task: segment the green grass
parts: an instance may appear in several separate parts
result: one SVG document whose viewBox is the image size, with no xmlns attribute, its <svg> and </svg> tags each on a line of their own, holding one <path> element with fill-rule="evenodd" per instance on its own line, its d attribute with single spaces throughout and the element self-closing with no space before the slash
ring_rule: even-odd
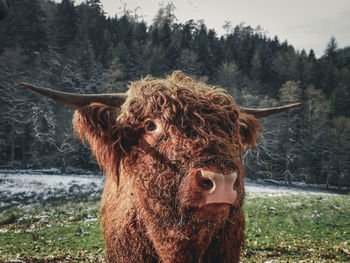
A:
<svg viewBox="0 0 350 263">
<path fill-rule="evenodd" d="M 245 205 L 247 222 L 246 229 L 246 242 L 242 257 L 242 262 L 346 262 L 350 261 L 350 195 L 310 195 L 300 194 L 273 197 L 248 195 Z M 41 206 L 13 208 L 0 212 L 0 262 L 15 262 L 16 259 L 20 259 L 24 262 L 106 262 L 104 258 L 104 244 L 98 219 L 99 202 L 90 202 L 88 203 L 71 203 Z"/>
<path fill-rule="evenodd" d="M 278 258 L 278 262 L 350 262 L 350 195 L 308 195 L 300 194 L 280 197 L 265 198 L 259 197 L 248 198 L 245 207 L 247 221 L 246 234 L 246 244 L 244 254 L 244 262 L 262 262 Z"/>
<path fill-rule="evenodd" d="M 3 211 L 0 215 L 0 262 L 10 262 L 18 257 L 25 262 L 105 262 L 104 257 L 104 242 L 102 237 L 100 225 L 98 221 L 99 204 L 97 202 L 91 203 L 74 203 L 70 203 L 52 206 L 37 206 L 29 208 L 14 208 Z"/>
</svg>

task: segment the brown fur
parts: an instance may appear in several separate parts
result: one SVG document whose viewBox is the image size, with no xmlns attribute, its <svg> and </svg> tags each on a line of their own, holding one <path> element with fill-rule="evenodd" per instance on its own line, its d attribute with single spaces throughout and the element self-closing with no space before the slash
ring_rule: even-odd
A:
<svg viewBox="0 0 350 263">
<path fill-rule="evenodd" d="M 104 235 L 107 247 L 107 254 L 109 262 L 238 262 L 243 239 L 244 219 L 242 208 L 244 196 L 242 154 L 247 147 L 255 145 L 261 128 L 259 122 L 252 116 L 242 113 L 229 95 L 222 90 L 194 80 L 177 71 L 165 79 L 157 79 L 147 78 L 131 84 L 128 93 L 128 99 L 120 109 L 99 104 L 92 104 L 76 111 L 74 118 L 75 130 L 79 137 L 88 141 L 93 153 L 106 175 L 106 182 L 102 200 L 101 215 Z M 191 171 L 198 167 L 225 174 L 237 170 L 238 178 L 234 186 L 237 190 L 238 197 L 234 204 L 205 205 L 206 195 L 194 181 Z M 147 132 L 147 125 L 151 121 L 156 125 L 157 130 Z"/>
</svg>

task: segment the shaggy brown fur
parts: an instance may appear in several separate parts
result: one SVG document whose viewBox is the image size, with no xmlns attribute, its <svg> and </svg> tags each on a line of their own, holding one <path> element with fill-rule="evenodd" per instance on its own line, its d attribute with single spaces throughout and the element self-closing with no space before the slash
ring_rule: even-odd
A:
<svg viewBox="0 0 350 263">
<path fill-rule="evenodd" d="M 74 118 L 74 124 L 76 132 L 82 140 L 87 140 L 99 164 L 105 172 L 106 180 L 102 202 L 101 217 L 109 262 L 238 262 L 243 239 L 244 217 L 242 206 L 244 196 L 242 154 L 247 147 L 255 145 L 261 128 L 259 123 L 253 116 L 242 113 L 229 95 L 222 91 L 192 79 L 177 71 L 165 79 L 147 78 L 131 84 L 128 93 L 128 99 L 120 109 L 100 104 L 92 104 L 76 111 Z M 199 168 L 225 174 L 237 171 L 238 177 L 234 185 L 238 193 L 237 200 L 232 204 L 205 204 L 206 192 L 194 181 L 193 172 Z"/>
</svg>

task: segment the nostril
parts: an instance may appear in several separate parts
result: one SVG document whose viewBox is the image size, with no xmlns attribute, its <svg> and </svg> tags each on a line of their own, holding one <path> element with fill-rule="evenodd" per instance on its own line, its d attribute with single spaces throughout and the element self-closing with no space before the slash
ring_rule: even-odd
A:
<svg viewBox="0 0 350 263">
<path fill-rule="evenodd" d="M 203 178 L 202 182 L 206 189 L 208 190 L 212 189 L 214 185 L 212 181 L 209 179 Z"/>
<path fill-rule="evenodd" d="M 235 177 L 235 181 L 233 185 L 233 189 L 234 191 L 238 191 L 240 184 L 238 180 L 237 181 Z"/>
<path fill-rule="evenodd" d="M 198 186 L 204 190 L 210 190 L 214 187 L 214 183 L 211 178 L 206 176 L 207 175 L 203 175 L 201 170 L 198 170 L 196 173 L 196 181 Z"/>
</svg>

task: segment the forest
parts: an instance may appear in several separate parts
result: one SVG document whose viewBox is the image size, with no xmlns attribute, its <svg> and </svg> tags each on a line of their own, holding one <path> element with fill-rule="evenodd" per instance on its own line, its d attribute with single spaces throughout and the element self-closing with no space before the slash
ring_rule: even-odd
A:
<svg viewBox="0 0 350 263">
<path fill-rule="evenodd" d="M 334 36 L 325 44 L 324 54 L 317 59 L 313 51 L 297 50 L 286 41 L 282 42 L 277 37 L 267 37 L 262 27 L 253 28 L 243 23 L 234 26 L 229 21 L 223 25 L 226 33 L 221 37 L 212 29 L 207 28 L 204 21 L 189 21 L 179 24 L 174 13 L 175 6 L 171 4 L 161 5 L 150 26 L 135 12 L 124 7 L 123 13 L 114 17 L 107 17 L 99 0 L 88 0 L 78 5 L 72 0 L 63 0 L 59 3 L 48 0 L 9 0 L 10 13 L 0 24 L 0 169 L 36 169 L 56 167 L 66 173 L 88 170 L 97 172 L 99 168 L 87 148 L 81 145 L 74 136 L 71 122 L 73 110 L 31 93 L 19 86 L 19 82 L 24 81 L 49 88 L 68 92 L 85 93 L 125 92 L 129 83 L 147 75 L 163 77 L 175 70 L 181 70 L 192 77 L 227 90 L 238 104 L 248 107 L 271 107 L 300 101 L 303 106 L 289 112 L 263 119 L 264 135 L 255 149 L 248 150 L 245 155 L 246 176 L 252 179 L 267 179 L 282 180 L 289 184 L 299 182 L 322 184 L 326 187 L 350 187 L 350 47 L 339 48 Z"/>
</svg>

